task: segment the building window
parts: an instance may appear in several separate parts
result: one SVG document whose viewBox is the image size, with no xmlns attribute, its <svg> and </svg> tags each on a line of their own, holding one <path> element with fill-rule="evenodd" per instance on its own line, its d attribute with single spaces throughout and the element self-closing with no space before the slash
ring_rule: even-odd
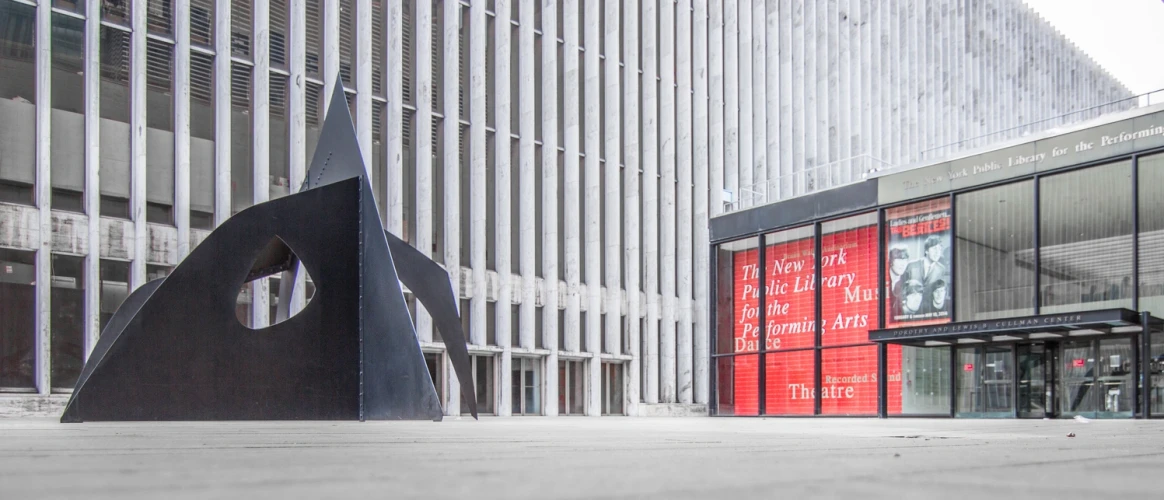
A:
<svg viewBox="0 0 1164 500">
<path fill-rule="evenodd" d="M 951 349 L 947 347 L 918 347 L 889 345 L 887 355 L 887 413 L 891 415 L 927 415 L 944 416 L 949 415 L 951 390 L 949 369 Z"/>
<path fill-rule="evenodd" d="M 1034 230 L 1034 181 L 1025 181 L 959 195 L 956 202 L 957 257 L 956 268 L 958 280 L 955 293 L 943 298 L 957 297 L 957 317 L 960 322 L 1029 315 L 1034 315 Z M 924 304 L 931 307 L 936 298 Z"/>
<path fill-rule="evenodd" d="M 100 28 L 100 63 L 101 67 L 100 100 L 101 131 L 100 146 L 100 216 L 130 219 L 129 201 L 131 185 L 130 168 L 131 159 L 130 98 L 129 84 L 131 52 L 131 32 L 115 27 L 105 25 Z M 106 10 L 107 18 L 110 11 Z"/>
<path fill-rule="evenodd" d="M 811 349 L 794 350 L 796 351 L 768 353 L 765 357 L 765 406 L 764 413 L 770 415 L 812 415 L 815 410 L 816 389 L 815 378 L 815 351 Z M 755 384 L 754 380 L 758 371 L 747 364 L 757 361 L 753 356 L 737 360 L 735 375 L 739 384 L 746 384 L 749 391 Z M 737 396 L 736 402 L 738 414 L 757 414 L 753 401 L 758 401 L 758 394 L 742 398 Z"/>
<path fill-rule="evenodd" d="M 190 155 L 190 224 L 192 228 L 209 230 L 214 228 L 215 181 L 215 114 L 213 84 L 213 72 L 214 56 L 198 52 L 191 52 L 191 65 Z"/>
<path fill-rule="evenodd" d="M 51 89 L 52 94 L 51 141 L 53 145 L 51 154 L 52 204 L 53 209 L 84 213 L 83 193 L 84 188 L 85 142 L 84 106 L 86 97 L 84 83 L 84 20 L 55 12 L 52 16 Z"/>
<path fill-rule="evenodd" d="M 868 343 L 868 331 L 878 326 L 877 280 L 878 263 L 877 216 L 875 212 L 822 224 L 821 251 L 821 299 L 822 327 L 821 346 L 832 346 Z M 785 305 L 768 299 L 770 315 L 785 316 Z M 876 373 L 876 356 L 870 365 L 863 365 L 857 369 L 864 373 Z M 769 277 L 777 277 L 782 270 L 778 266 L 769 272 Z"/>
<path fill-rule="evenodd" d="M 36 389 L 35 374 L 35 288 L 34 283 L 36 279 L 35 252 L 0 249 L 0 391 L 30 392 Z"/>
<path fill-rule="evenodd" d="M 444 393 L 444 367 L 442 354 L 426 352 L 424 354 L 425 362 L 438 397 L 438 401 L 445 402 Z"/>
<path fill-rule="evenodd" d="M 715 358 L 715 378 L 713 382 L 716 389 L 715 411 L 717 415 L 756 415 L 760 412 L 758 407 L 759 389 L 759 360 L 756 354 Z M 645 375 L 642 380 L 646 380 Z"/>
<path fill-rule="evenodd" d="M 1039 250 L 1041 313 L 1048 314 L 1115 308 L 1130 308 L 1132 304 L 1132 202 L 1131 161 L 1123 161 L 1046 177 L 1040 179 L 1040 246 Z"/>
<path fill-rule="evenodd" d="M 585 383 L 587 378 L 583 360 L 560 360 L 558 364 L 558 382 L 559 386 L 558 393 L 558 411 L 560 415 L 583 415 L 585 410 Z"/>
<path fill-rule="evenodd" d="M 495 384 L 496 376 L 494 355 L 470 355 L 473 378 L 471 382 L 474 386 L 477 400 L 478 414 L 495 414 Z M 470 414 L 467 402 L 462 398 L 461 405 L 461 414 Z M 514 360 L 516 366 L 517 360 Z"/>
<path fill-rule="evenodd" d="M 624 367 L 623 363 L 605 362 L 602 365 L 602 378 L 601 411 L 602 415 L 624 415 Z"/>
<path fill-rule="evenodd" d="M 1164 310 L 1164 195 L 1161 195 L 1160 186 L 1164 186 L 1164 153 L 1151 156 L 1143 157 L 1138 159 L 1139 219 L 1139 310 L 1153 312 L 1158 317 Z"/>
<path fill-rule="evenodd" d="M 293 190 L 289 178 L 289 161 L 290 157 L 289 130 L 289 124 L 288 77 L 276 72 L 270 72 L 269 103 L 269 142 L 269 195 L 271 200 L 290 194 Z"/>
<path fill-rule="evenodd" d="M 84 362 L 84 291 L 86 284 L 84 280 L 84 257 L 53 255 L 51 260 L 52 264 L 51 291 L 51 383 L 54 390 L 72 390 L 76 383 Z"/>
<path fill-rule="evenodd" d="M 252 149 L 253 145 L 253 127 L 251 101 L 252 66 L 234 61 L 231 65 L 231 155 L 230 169 L 232 180 L 231 209 L 232 215 L 254 204 L 254 178 Z"/>
<path fill-rule="evenodd" d="M 35 161 L 36 99 L 35 42 L 36 38 L 35 7 L 12 1 L 1 1 L 0 6 L 0 72 L 3 76 L 0 80 L 0 112 L 6 126 L 0 129 L 0 144 L 6 145 L 3 151 L 4 167 L 0 172 L 0 201 L 30 205 L 34 203 Z"/>
<path fill-rule="evenodd" d="M 104 260 L 100 261 L 99 277 L 101 285 L 100 300 L 100 326 L 104 334 L 104 329 L 118 309 L 128 296 L 130 292 L 129 285 L 130 263 L 125 261 Z"/>
<path fill-rule="evenodd" d="M 532 358 L 521 358 L 515 357 L 512 361 L 511 381 L 512 389 L 512 415 L 541 415 L 541 360 Z"/>
<path fill-rule="evenodd" d="M 174 48 L 172 42 L 149 38 L 147 42 L 147 69 L 146 74 L 147 86 L 146 135 L 147 171 L 146 176 L 148 180 L 146 217 L 148 222 L 172 225 L 174 221 L 172 210 L 174 191 L 174 129 L 173 62 Z M 154 7 L 151 1 L 151 12 Z"/>
<path fill-rule="evenodd" d="M 893 328 L 904 326 L 943 323 L 950 321 L 952 306 L 955 301 L 951 294 L 951 250 L 952 236 L 949 198 L 940 198 L 886 210 L 885 246 L 886 250 L 886 327 Z"/>
<path fill-rule="evenodd" d="M 758 352 L 760 335 L 759 310 L 759 238 L 754 237 L 722 244 L 717 247 L 715 259 L 716 271 L 715 338 L 714 353 L 720 357 L 715 360 L 717 397 L 716 412 L 722 415 L 754 415 L 759 413 L 759 356 L 741 354 Z"/>
</svg>

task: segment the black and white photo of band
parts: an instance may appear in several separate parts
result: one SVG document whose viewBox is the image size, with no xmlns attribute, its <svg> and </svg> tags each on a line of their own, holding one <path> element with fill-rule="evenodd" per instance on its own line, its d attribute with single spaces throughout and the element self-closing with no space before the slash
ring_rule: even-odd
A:
<svg viewBox="0 0 1164 500">
<path fill-rule="evenodd" d="M 904 323 L 920 321 L 941 321 L 950 317 L 953 306 L 950 249 L 952 241 L 949 209 L 943 209 L 887 221 L 890 230 L 887 246 L 887 261 L 888 296 L 887 309 L 888 323 Z"/>
</svg>

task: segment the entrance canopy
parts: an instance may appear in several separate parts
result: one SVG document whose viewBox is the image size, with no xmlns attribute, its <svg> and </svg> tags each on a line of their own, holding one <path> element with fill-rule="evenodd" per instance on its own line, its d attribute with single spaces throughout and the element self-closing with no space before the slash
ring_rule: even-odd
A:
<svg viewBox="0 0 1164 500">
<path fill-rule="evenodd" d="M 869 332 L 869 340 L 874 342 L 924 347 L 995 342 L 1007 342 L 1141 332 L 1141 314 L 1128 309 L 1102 310 L 990 320 L 960 322 L 889 329 L 873 330 Z M 1148 321 L 1157 326 L 1160 320 L 1153 317 Z"/>
</svg>

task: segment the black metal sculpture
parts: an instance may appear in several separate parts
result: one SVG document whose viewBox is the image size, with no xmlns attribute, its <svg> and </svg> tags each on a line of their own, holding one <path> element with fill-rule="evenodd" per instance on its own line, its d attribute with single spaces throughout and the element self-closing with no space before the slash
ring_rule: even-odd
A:
<svg viewBox="0 0 1164 500">
<path fill-rule="evenodd" d="M 217 420 L 442 419 L 441 405 L 421 351 L 400 285 L 403 281 L 432 315 L 459 380 L 472 381 L 466 344 L 448 273 L 417 250 L 384 230 L 371 189 L 343 93 L 335 91 L 314 157 L 300 192 L 248 208 L 226 221 L 197 246 L 167 277 L 147 283 L 132 293 L 109 321 L 83 369 L 61 422 L 140 420 Z M 267 328 L 252 330 L 240 323 L 234 314 L 237 292 L 244 283 L 280 272 L 293 272 L 301 263 L 314 280 L 316 294 L 300 313 Z M 475 418 L 477 414 L 473 383 L 461 383 L 461 392 Z"/>
</svg>

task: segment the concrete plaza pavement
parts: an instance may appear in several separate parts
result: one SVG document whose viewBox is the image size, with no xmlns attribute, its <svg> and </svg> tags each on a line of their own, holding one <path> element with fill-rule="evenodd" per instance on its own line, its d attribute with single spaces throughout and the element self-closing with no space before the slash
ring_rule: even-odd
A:
<svg viewBox="0 0 1164 500">
<path fill-rule="evenodd" d="M 449 419 L 443 422 L 367 422 L 59 423 L 51 419 L 0 419 L 0 499 L 58 498 L 117 499 L 160 498 L 743 498 L 1164 498 L 1164 421 L 984 420 L 870 419 L 646 418 L 517 418 Z"/>
</svg>

